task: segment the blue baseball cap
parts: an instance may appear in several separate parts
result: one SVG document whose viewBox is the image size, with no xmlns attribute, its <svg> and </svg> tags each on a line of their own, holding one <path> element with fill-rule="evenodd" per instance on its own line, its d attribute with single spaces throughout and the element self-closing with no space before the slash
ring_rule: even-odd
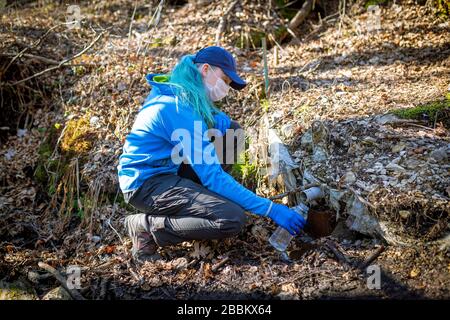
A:
<svg viewBox="0 0 450 320">
<path fill-rule="evenodd" d="M 239 90 L 243 89 L 247 83 L 242 79 L 238 75 L 236 71 L 236 62 L 231 53 L 221 47 L 215 46 L 210 46 L 202 49 L 198 51 L 194 58 L 193 63 L 207 63 L 213 66 L 220 67 L 221 69 L 231 80 L 230 86 L 234 89 Z"/>
</svg>

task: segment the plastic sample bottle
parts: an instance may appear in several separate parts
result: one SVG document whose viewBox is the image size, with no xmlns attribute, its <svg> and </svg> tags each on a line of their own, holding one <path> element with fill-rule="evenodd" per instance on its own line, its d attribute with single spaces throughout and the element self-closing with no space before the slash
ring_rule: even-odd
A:
<svg viewBox="0 0 450 320">
<path fill-rule="evenodd" d="M 282 252 L 286 251 L 287 248 L 289 244 L 293 237 L 288 231 L 281 227 L 278 227 L 269 239 L 270 244 L 277 250 Z M 302 216 L 305 220 L 306 222 L 307 218 L 309 209 L 305 204 L 301 203 L 301 204 L 291 208 L 292 209 Z"/>
</svg>

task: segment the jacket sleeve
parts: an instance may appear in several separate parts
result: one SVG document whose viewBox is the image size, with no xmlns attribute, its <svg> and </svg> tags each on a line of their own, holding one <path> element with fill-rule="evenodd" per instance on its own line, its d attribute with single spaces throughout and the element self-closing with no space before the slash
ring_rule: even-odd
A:
<svg viewBox="0 0 450 320">
<path fill-rule="evenodd" d="M 267 216 L 270 211 L 273 202 L 257 195 L 240 184 L 230 175 L 223 170 L 218 159 L 213 143 L 210 142 L 207 133 L 208 129 L 204 121 L 200 118 L 194 115 L 192 109 L 184 111 L 181 107 L 176 113 L 171 115 L 162 113 L 162 121 L 168 135 L 174 147 L 174 152 L 179 154 L 181 158 L 185 159 L 192 167 L 205 187 L 210 190 L 232 201 L 241 206 L 245 210 L 258 215 Z"/>
</svg>

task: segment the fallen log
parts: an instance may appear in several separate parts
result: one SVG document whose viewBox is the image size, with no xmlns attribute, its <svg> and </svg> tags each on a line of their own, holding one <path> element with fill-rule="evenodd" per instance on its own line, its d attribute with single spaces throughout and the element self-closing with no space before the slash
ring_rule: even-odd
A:
<svg viewBox="0 0 450 320">
<path fill-rule="evenodd" d="M 377 249 L 376 249 L 374 253 L 373 253 L 362 262 L 358 267 L 359 268 L 363 270 L 365 270 L 372 262 L 376 260 L 381 253 L 385 251 L 385 247 L 382 245 Z"/>
</svg>

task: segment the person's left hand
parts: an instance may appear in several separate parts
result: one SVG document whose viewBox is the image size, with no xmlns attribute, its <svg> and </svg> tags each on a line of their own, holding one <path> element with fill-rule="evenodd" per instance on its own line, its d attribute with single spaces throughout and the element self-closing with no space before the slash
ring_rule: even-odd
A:
<svg viewBox="0 0 450 320">
<path fill-rule="evenodd" d="M 222 134 L 223 135 L 225 135 L 226 131 L 226 130 L 230 128 L 231 120 L 225 113 L 221 112 L 214 116 L 214 119 L 215 123 L 214 128 L 219 130 Z"/>
</svg>

